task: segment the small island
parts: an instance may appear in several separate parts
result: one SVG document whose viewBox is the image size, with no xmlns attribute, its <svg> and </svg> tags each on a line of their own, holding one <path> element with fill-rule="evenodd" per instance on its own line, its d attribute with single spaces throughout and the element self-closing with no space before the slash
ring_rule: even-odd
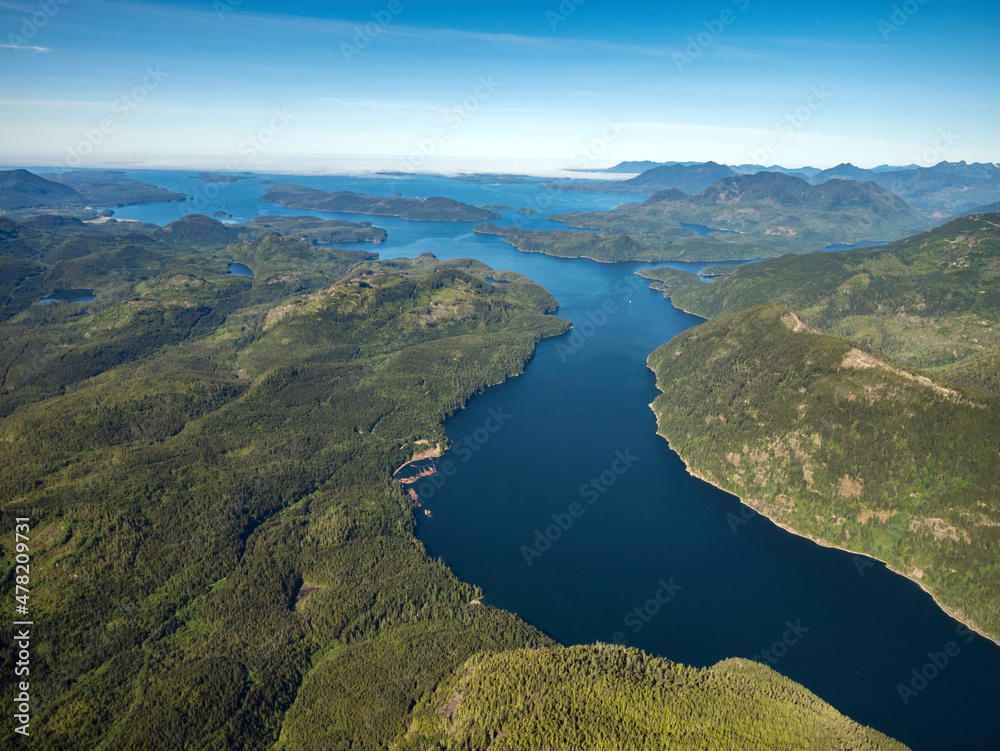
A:
<svg viewBox="0 0 1000 751">
<path fill-rule="evenodd" d="M 517 174 L 489 173 L 470 173 L 454 176 L 450 179 L 459 182 L 471 183 L 485 185 L 503 185 L 536 183 L 540 181 L 540 178 L 527 175 Z"/>
<path fill-rule="evenodd" d="M 359 194 L 349 191 L 330 192 L 291 184 L 272 183 L 260 200 L 274 202 L 285 207 L 339 213 L 356 213 L 373 215 L 396 216 L 405 220 L 414 221 L 479 222 L 501 217 L 499 213 L 443 197 L 432 197 L 423 200 L 392 196 L 382 197 Z"/>
<path fill-rule="evenodd" d="M 201 172 L 196 175 L 189 176 L 189 179 L 197 179 L 207 183 L 233 183 L 248 180 L 255 180 L 258 178 L 252 173 L 235 173 Z"/>
</svg>

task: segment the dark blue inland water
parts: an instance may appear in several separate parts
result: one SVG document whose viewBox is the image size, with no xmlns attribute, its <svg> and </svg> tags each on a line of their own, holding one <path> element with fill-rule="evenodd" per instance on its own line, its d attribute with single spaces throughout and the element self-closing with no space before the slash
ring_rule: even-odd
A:
<svg viewBox="0 0 1000 751">
<path fill-rule="evenodd" d="M 71 289 L 67 290 L 57 290 L 39 301 L 45 304 L 57 303 L 62 302 L 77 303 L 91 302 L 97 299 L 92 289 Z"/>
<path fill-rule="evenodd" d="M 236 262 L 232 262 L 227 264 L 229 274 L 233 275 L 242 276 L 253 277 L 254 275 L 251 269 L 244 264 Z"/>
<path fill-rule="evenodd" d="M 679 222 L 680 226 L 696 233 L 701 236 L 706 236 L 712 233 L 735 233 L 735 231 L 709 227 L 705 225 L 693 224 Z"/>
<path fill-rule="evenodd" d="M 511 610 L 564 644 L 618 641 L 687 664 L 706 667 L 732 655 L 753 658 L 798 681 L 853 719 L 897 738 L 916 750 L 996 749 L 1000 744 L 994 713 L 1000 705 L 1000 647 L 963 629 L 913 583 L 870 560 L 817 545 L 752 514 L 738 499 L 691 476 L 657 432 L 650 404 L 657 394 L 653 374 L 644 366 L 649 352 L 701 320 L 680 311 L 633 274 L 642 264 L 602 264 L 519 252 L 497 237 L 472 234 L 471 224 L 417 223 L 376 216 L 319 214 L 259 203 L 262 187 L 256 182 L 221 186 L 222 197 L 201 207 L 202 214 L 224 207 L 240 221 L 263 213 L 368 220 L 389 230 L 387 243 L 344 246 L 380 252 L 381 257 L 413 257 L 428 250 L 441 258 L 474 257 L 496 268 L 521 272 L 549 289 L 561 303 L 559 315 L 575 322 L 574 333 L 541 342 L 523 374 L 476 396 L 445 424 L 452 447 L 437 464 L 454 468 L 413 484 L 430 516 L 418 515 L 418 534 L 432 556 L 441 556 L 461 578 L 482 587 L 489 605 Z M 503 223 L 556 228 L 543 214 L 618 205 L 622 197 L 542 192 L 534 185 L 480 186 L 440 178 L 388 179 L 280 177 L 283 181 L 384 195 L 395 189 L 408 196 L 441 195 L 473 203 L 540 207 L 541 217 L 504 211 Z M 117 215 L 165 223 L 186 209 L 168 205 L 116 209 Z M 129 171 L 131 176 L 173 189 L 193 188 L 186 173 Z M 661 264 L 696 271 L 706 264 Z"/>
</svg>

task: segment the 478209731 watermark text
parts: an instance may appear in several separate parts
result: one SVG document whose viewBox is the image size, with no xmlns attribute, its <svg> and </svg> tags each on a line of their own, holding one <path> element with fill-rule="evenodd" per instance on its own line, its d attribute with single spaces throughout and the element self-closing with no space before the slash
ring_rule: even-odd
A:
<svg viewBox="0 0 1000 751">
<path fill-rule="evenodd" d="M 25 736 L 30 736 L 31 700 L 30 687 L 31 629 L 33 622 L 29 620 L 30 548 L 30 517 L 16 517 L 14 533 L 15 567 L 15 588 L 14 592 L 16 619 L 13 623 L 13 639 L 14 707 L 13 716 L 15 733 Z"/>
</svg>

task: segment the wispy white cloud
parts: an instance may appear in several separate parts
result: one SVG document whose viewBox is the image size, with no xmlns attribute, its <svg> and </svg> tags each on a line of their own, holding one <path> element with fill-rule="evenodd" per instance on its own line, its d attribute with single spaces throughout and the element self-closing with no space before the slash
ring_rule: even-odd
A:
<svg viewBox="0 0 1000 751">
<path fill-rule="evenodd" d="M 29 45 L 7 44 L 0 44 L 0 48 L 3 48 L 19 50 L 26 50 L 40 52 L 48 52 L 52 49 L 44 47 Z"/>
<path fill-rule="evenodd" d="M 185 7 L 178 7 L 152 2 L 135 2 L 121 3 L 114 0 L 92 0 L 110 11 L 116 7 L 118 12 L 154 12 L 163 18 L 170 17 L 182 22 L 207 21 L 222 24 L 235 24 L 244 23 L 274 31 L 278 29 L 287 30 L 303 35 L 342 37 L 342 42 L 351 43 L 358 31 L 371 38 L 365 24 L 370 25 L 371 19 L 363 15 L 352 18 L 330 18 L 252 11 L 236 6 L 231 13 L 224 14 Z M 640 45 L 610 42 L 605 40 L 563 36 L 535 36 L 498 32 L 489 32 L 443 27 L 422 27 L 405 24 L 394 18 L 390 23 L 380 26 L 377 36 L 404 38 L 441 43 L 466 42 L 475 45 L 486 45 L 501 49 L 515 48 L 557 52 L 586 48 L 618 53 L 660 57 L 670 57 L 675 51 L 674 47 Z"/>
<path fill-rule="evenodd" d="M 466 41 L 479 44 L 487 44 L 504 47 L 529 47 L 541 49 L 557 50 L 565 48 L 568 40 L 564 38 L 544 37 L 536 37 L 509 33 L 483 32 L 442 27 L 418 27 L 401 25 L 397 27 L 387 27 L 385 31 L 387 35 L 416 38 L 431 41 Z"/>
<path fill-rule="evenodd" d="M 213 10 L 155 2 L 107 0 L 90 0 L 96 12 L 111 17 L 140 14 L 147 19 L 152 14 L 165 22 L 218 25 L 231 31 L 240 24 L 272 32 L 289 31 L 300 36 L 303 41 L 310 37 L 322 37 L 327 45 L 332 38 L 351 45 L 358 32 L 370 40 L 370 32 L 365 29 L 372 20 L 365 15 L 345 18 L 313 17 L 276 12 L 265 13 L 234 6 L 232 12 L 221 14 Z M 486 47 L 501 51 L 531 50 L 555 53 L 578 53 L 591 51 L 650 58 L 671 59 L 675 53 L 683 52 L 686 41 L 680 37 L 672 44 L 643 45 L 567 35 L 530 35 L 441 27 L 408 25 L 399 18 L 393 18 L 392 22 L 378 27 L 377 36 L 445 44 L 467 43 L 481 48 Z M 734 39 L 730 45 L 716 40 L 712 47 L 714 52 L 733 57 L 748 58 L 757 54 L 749 51 L 744 44 Z"/>
<path fill-rule="evenodd" d="M 604 40 L 566 36 L 555 37 L 543 36 L 530 36 L 506 33 L 484 32 L 443 27 L 438 28 L 402 26 L 387 28 L 383 32 L 388 36 L 407 37 L 436 42 L 454 42 L 461 41 L 479 45 L 488 45 L 500 48 L 528 48 L 545 51 L 559 52 L 587 48 L 619 53 L 658 57 L 670 57 L 675 50 L 671 47 L 628 44 L 611 42 Z"/>
</svg>

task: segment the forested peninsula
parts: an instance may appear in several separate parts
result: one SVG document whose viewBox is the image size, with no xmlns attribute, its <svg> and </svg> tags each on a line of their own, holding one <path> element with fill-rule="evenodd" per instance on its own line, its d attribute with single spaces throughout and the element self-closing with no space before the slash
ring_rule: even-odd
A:
<svg viewBox="0 0 1000 751">
<path fill-rule="evenodd" d="M 373 215 L 397 216 L 405 220 L 416 221 L 481 222 L 501 217 L 496 212 L 443 197 L 420 199 L 397 196 L 382 197 L 359 194 L 349 191 L 330 192 L 291 184 L 270 183 L 267 191 L 259 200 L 272 202 L 291 208 L 341 213 L 359 213 Z"/>
</svg>

